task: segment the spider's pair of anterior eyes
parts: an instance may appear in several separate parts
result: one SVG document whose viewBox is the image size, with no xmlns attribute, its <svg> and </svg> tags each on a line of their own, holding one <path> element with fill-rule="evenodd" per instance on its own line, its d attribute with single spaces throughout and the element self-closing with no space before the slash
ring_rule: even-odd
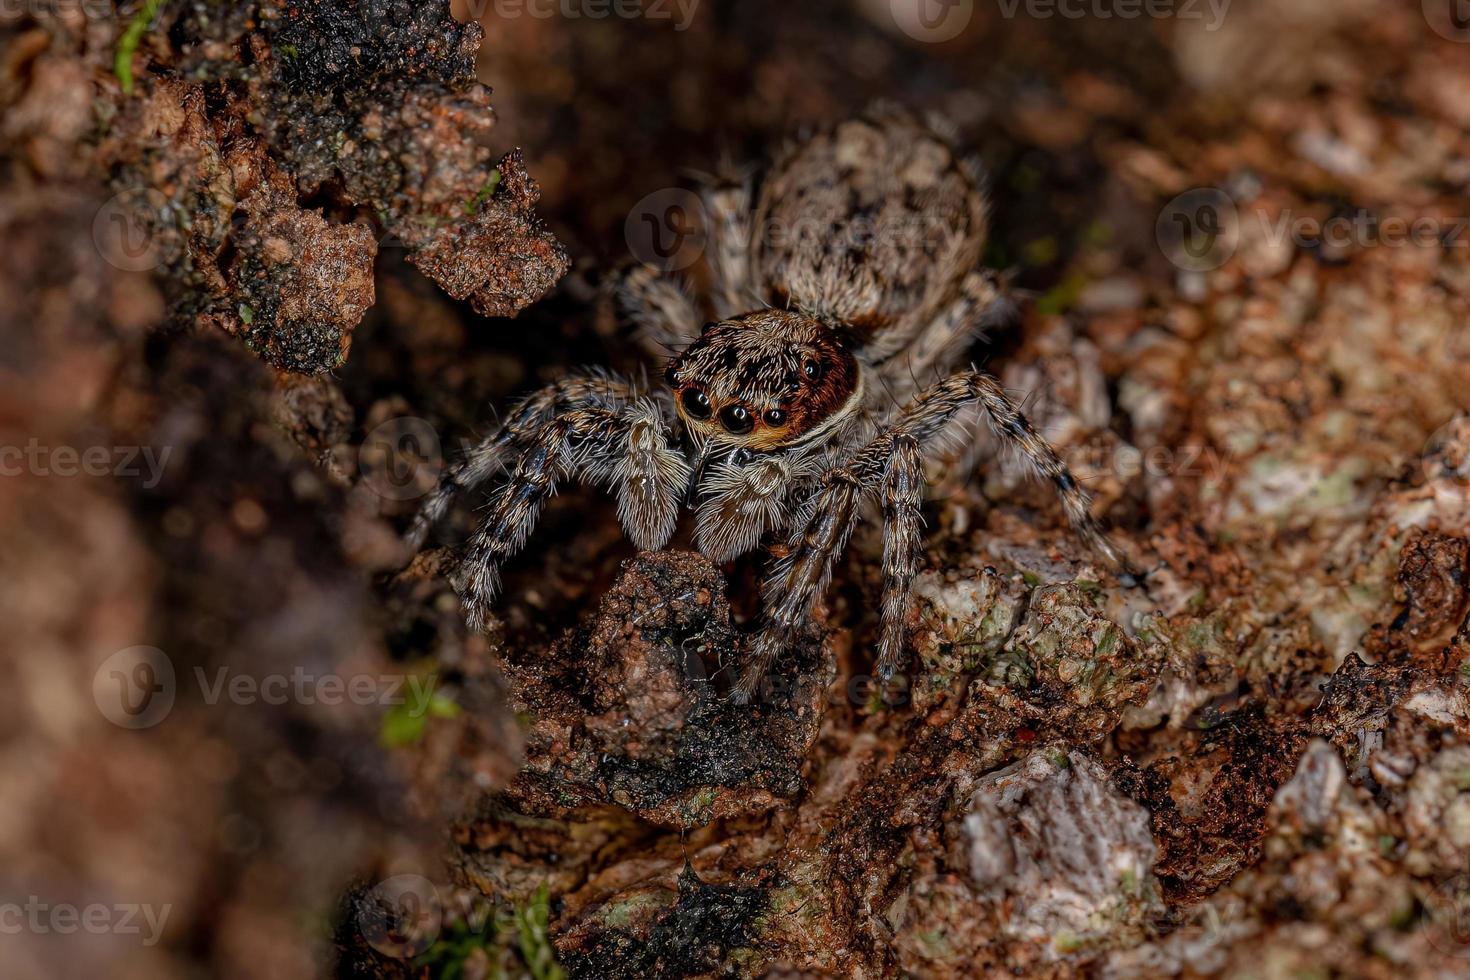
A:
<svg viewBox="0 0 1470 980">
<path fill-rule="evenodd" d="M 730 404 L 719 411 L 719 422 L 727 432 L 737 435 L 749 433 L 755 427 L 755 417 L 743 404 Z M 691 418 L 702 421 L 709 418 L 712 413 L 712 406 L 706 394 L 697 388 L 689 388 L 683 393 L 681 400 L 685 413 Z M 779 427 L 785 423 L 786 413 L 778 408 L 764 412 L 762 419 L 768 426 Z"/>
<path fill-rule="evenodd" d="M 737 403 L 723 407 L 718 414 L 720 424 L 731 435 L 743 435 L 752 431 L 756 423 L 755 415 L 745 405 Z M 706 393 L 699 388 L 691 387 L 683 392 L 680 399 L 683 410 L 690 418 L 700 421 L 710 418 L 713 413 L 713 407 Z M 767 427 L 778 428 L 785 424 L 788 416 L 785 410 L 777 408 L 765 411 L 761 416 L 761 420 Z M 803 374 L 810 380 L 816 381 L 822 374 L 821 364 L 808 360 L 802 367 Z M 799 388 L 799 382 L 794 382 L 792 388 Z"/>
</svg>

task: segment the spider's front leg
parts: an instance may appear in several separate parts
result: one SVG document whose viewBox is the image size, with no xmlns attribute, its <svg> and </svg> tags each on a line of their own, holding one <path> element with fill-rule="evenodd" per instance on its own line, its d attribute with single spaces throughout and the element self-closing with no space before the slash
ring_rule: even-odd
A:
<svg viewBox="0 0 1470 980">
<path fill-rule="evenodd" d="M 695 303 L 678 280 L 665 275 L 652 266 L 643 265 L 627 269 L 616 281 L 613 292 L 617 311 L 635 324 L 635 338 L 648 354 L 660 360 L 685 347 L 697 336 L 703 320 Z"/>
<path fill-rule="evenodd" d="M 829 582 L 833 563 L 846 545 L 853 528 L 857 505 L 864 490 L 863 479 L 852 466 L 829 471 L 809 504 L 804 507 L 804 518 L 792 536 L 788 553 L 777 563 L 762 585 L 763 625 L 749 649 L 750 655 L 734 691 L 735 700 L 745 702 L 752 696 L 777 655 L 791 644 L 809 617 L 811 608 Z"/>
<path fill-rule="evenodd" d="M 691 469 L 681 452 L 670 444 L 669 425 L 654 400 L 633 397 L 630 389 L 613 379 L 593 378 L 546 389 L 522 403 L 504 429 L 483 443 L 445 477 L 445 481 L 424 508 L 414 526 L 432 523 L 441 515 L 458 489 L 487 478 L 487 467 L 509 466 L 509 478 L 494 494 L 487 513 L 467 543 L 460 565 L 450 578 L 462 600 L 471 629 L 482 630 L 489 605 L 499 587 L 499 566 L 524 546 L 542 506 L 563 479 L 579 479 L 613 489 L 618 499 L 620 520 L 632 542 L 642 549 L 661 548 L 673 531 L 681 503 L 687 491 Z"/>
<path fill-rule="evenodd" d="M 471 629 L 482 631 L 490 602 L 499 589 L 499 566 L 523 547 L 545 501 L 553 495 L 560 480 L 577 478 L 614 488 L 618 498 L 620 519 L 630 539 L 642 550 L 661 547 L 672 533 L 692 470 L 681 454 L 669 445 L 667 428 L 655 405 L 645 400 L 617 411 L 599 408 L 568 411 L 543 424 L 529 439 L 506 484 L 497 491 L 486 516 L 471 537 L 458 570 L 451 580 L 462 600 Z"/>
<path fill-rule="evenodd" d="M 516 405 L 504 425 L 445 470 L 437 486 L 425 499 L 404 537 L 410 555 L 421 549 L 430 531 L 443 518 L 458 495 L 479 486 L 509 466 L 518 446 L 522 446 L 547 422 L 561 412 L 581 408 L 621 408 L 637 398 L 633 385 L 612 374 L 594 374 L 584 377 L 569 378 L 534 392 Z"/>
</svg>

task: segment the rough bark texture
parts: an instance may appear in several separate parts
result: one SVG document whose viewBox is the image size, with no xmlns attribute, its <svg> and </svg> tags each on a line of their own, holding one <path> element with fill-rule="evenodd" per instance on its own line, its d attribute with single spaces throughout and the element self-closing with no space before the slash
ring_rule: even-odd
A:
<svg viewBox="0 0 1470 980">
<path fill-rule="evenodd" d="M 1 262 L 0 449 L 0 587 L 0 783 L 0 901 L 169 907 L 157 935 L 29 927 L 0 938 L 6 976 L 45 977 L 806 976 L 1470 976 L 1462 916 L 1470 900 L 1470 419 L 1470 229 L 1459 226 L 1470 169 L 1470 48 L 1436 33 L 1417 4 L 1235 1 L 1222 23 L 1007 17 L 981 4 L 959 37 L 928 45 L 898 31 L 886 1 L 699 6 L 683 31 L 671 20 L 485 14 L 485 32 L 436 3 L 165 3 L 137 40 L 126 94 L 112 62 L 135 5 L 101 18 L 66 4 L 0 22 Z M 527 552 L 509 564 L 492 631 L 467 636 L 437 548 L 406 563 L 396 537 L 446 458 L 490 426 L 494 406 L 579 364 L 640 364 L 588 271 L 505 326 L 567 271 L 567 255 L 534 216 L 536 201 L 591 270 L 625 259 L 624 223 L 644 196 L 723 161 L 757 159 L 799 127 L 852 113 L 877 96 L 943 110 L 978 147 L 993 175 L 990 265 L 1013 272 L 1025 314 L 973 355 L 999 373 L 1089 486 L 1120 542 L 1150 570 L 1146 589 L 1126 588 L 1083 554 L 1048 495 L 977 437 L 973 465 L 925 503 L 927 551 L 909 624 L 914 660 L 899 684 L 871 683 L 882 541 L 862 525 L 809 632 L 753 708 L 723 699 L 755 601 L 760 556 L 717 568 L 692 552 L 687 527 L 664 552 L 636 554 L 598 494 L 572 489 L 550 502 Z M 1171 200 L 1214 187 L 1236 208 L 1228 235 L 1181 254 Z M 327 704 L 321 678 L 363 676 L 421 685 L 411 713 L 383 697 Z M 173 672 L 165 716 L 129 713 L 117 685 L 159 681 Z M 300 673 L 315 680 L 277 704 L 217 686 Z M 1395 240 L 1387 220 L 1429 216 L 1439 234 Z M 1377 219 L 1334 240 L 1309 231 L 1362 213 Z M 440 533 L 457 541 L 478 515 L 470 499 Z M 494 130 L 478 61 L 506 124 Z M 484 141 L 527 148 L 492 163 Z"/>
</svg>

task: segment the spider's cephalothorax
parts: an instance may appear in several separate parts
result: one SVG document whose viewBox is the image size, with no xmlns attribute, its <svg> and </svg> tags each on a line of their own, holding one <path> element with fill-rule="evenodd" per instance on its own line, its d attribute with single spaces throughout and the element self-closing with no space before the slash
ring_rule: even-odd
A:
<svg viewBox="0 0 1470 980">
<path fill-rule="evenodd" d="M 763 623 L 748 645 L 737 691 L 747 696 L 805 624 L 865 503 L 878 503 L 882 514 L 884 587 L 877 669 L 886 678 L 900 662 L 905 617 L 920 559 L 925 452 L 965 407 L 981 405 L 997 434 L 1054 485 L 1073 528 L 1116 567 L 1124 565 L 1089 512 L 1089 497 L 989 373 L 959 367 L 966 348 L 1006 306 L 993 278 L 975 269 L 987 225 L 978 167 L 956 151 L 944 126 L 885 105 L 791 147 L 773 164 L 757 195 L 746 181 L 721 182 L 703 189 L 710 232 L 705 257 L 712 289 L 700 305 L 676 282 L 645 266 L 622 279 L 617 295 L 649 351 L 680 350 L 663 372 L 671 397 L 655 397 L 630 381 L 603 372 L 567 379 L 525 398 L 496 433 L 452 466 L 416 518 L 407 538 L 416 550 L 459 492 L 505 473 L 453 576 L 472 627 L 480 629 L 498 584 L 499 565 L 523 546 L 542 505 L 564 478 L 608 486 L 618 497 L 620 520 L 639 548 L 660 548 L 672 534 L 684 504 L 697 509 L 696 544 L 712 560 L 723 561 L 755 548 L 769 531 L 786 542 L 763 587 Z"/>
<path fill-rule="evenodd" d="M 677 411 L 693 441 L 741 446 L 753 451 L 769 451 L 816 441 L 854 417 L 861 407 L 864 381 L 857 360 L 835 331 L 810 316 L 788 311 L 761 310 L 708 326 L 692 344 L 669 364 L 664 377 L 674 393 Z"/>
</svg>

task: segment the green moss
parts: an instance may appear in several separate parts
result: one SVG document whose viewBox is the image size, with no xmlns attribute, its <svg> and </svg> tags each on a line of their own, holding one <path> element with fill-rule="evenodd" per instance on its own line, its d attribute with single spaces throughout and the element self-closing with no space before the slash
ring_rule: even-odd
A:
<svg viewBox="0 0 1470 980">
<path fill-rule="evenodd" d="M 399 747 L 416 744 L 421 740 L 426 729 L 429 718 L 451 719 L 458 716 L 461 710 L 458 704 L 445 695 L 434 690 L 432 683 L 418 685 L 405 685 L 410 694 L 403 703 L 391 707 L 384 715 L 380 726 L 379 741 L 385 747 Z"/>
<path fill-rule="evenodd" d="M 501 173 L 498 168 L 493 170 L 485 183 L 470 200 L 465 203 L 464 212 L 466 216 L 472 216 L 476 214 L 485 201 L 489 199 L 494 193 L 502 179 Z"/>
<path fill-rule="evenodd" d="M 1026 243 L 1023 249 L 1023 258 L 1028 266 L 1037 267 L 1048 265 L 1057 259 L 1059 252 L 1058 244 L 1054 238 L 1047 236 Z"/>
<path fill-rule="evenodd" d="M 163 3 L 163 0 L 144 0 L 143 4 L 124 30 L 119 40 L 114 60 L 114 70 L 124 93 L 131 95 L 134 85 L 132 59 Z"/>
<path fill-rule="evenodd" d="M 534 980 L 561 980 L 565 975 L 555 958 L 555 951 L 551 944 L 548 931 L 549 917 L 549 894 L 547 886 L 543 884 L 525 905 L 516 907 L 514 916 L 521 954 Z"/>
<path fill-rule="evenodd" d="M 457 922 L 443 934 L 425 951 L 412 961 L 415 966 L 428 969 L 435 980 L 461 980 L 466 974 L 466 963 L 478 950 L 485 950 L 488 956 L 494 948 L 497 926 L 492 918 L 482 930 L 475 930 L 464 922 Z"/>
<path fill-rule="evenodd" d="M 1066 312 L 1076 305 L 1087 283 L 1085 277 L 1075 274 L 1070 274 L 1040 297 L 1036 303 L 1036 311 L 1043 315 L 1056 315 Z"/>
</svg>

